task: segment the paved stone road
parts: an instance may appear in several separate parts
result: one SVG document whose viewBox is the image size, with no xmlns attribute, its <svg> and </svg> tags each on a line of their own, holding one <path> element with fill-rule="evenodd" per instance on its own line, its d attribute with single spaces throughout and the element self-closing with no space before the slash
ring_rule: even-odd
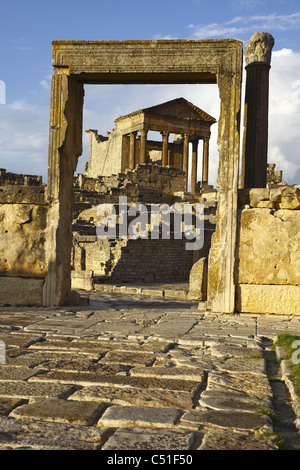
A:
<svg viewBox="0 0 300 470">
<path fill-rule="evenodd" d="M 269 412 L 273 410 L 274 393 L 266 369 L 268 362 L 264 356 L 271 351 L 272 340 L 279 334 L 285 332 L 300 334 L 300 317 L 270 315 L 266 316 L 210 314 L 199 310 L 197 304 L 186 301 L 117 293 L 90 293 L 90 305 L 72 308 L 0 308 L 0 340 L 5 344 L 6 360 L 0 367 L 0 450 L 31 449 L 72 450 L 76 449 L 129 450 L 207 450 L 211 449 L 278 450 L 274 425 Z M 293 435 L 300 444 L 298 429 Z"/>
</svg>

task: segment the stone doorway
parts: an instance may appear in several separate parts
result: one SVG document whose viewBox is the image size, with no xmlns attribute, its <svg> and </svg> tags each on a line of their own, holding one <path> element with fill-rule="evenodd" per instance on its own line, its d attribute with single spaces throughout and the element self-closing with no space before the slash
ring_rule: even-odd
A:
<svg viewBox="0 0 300 470">
<path fill-rule="evenodd" d="M 194 41 L 185 40 L 137 41 L 53 41 L 53 62 L 54 68 L 51 97 L 49 148 L 49 163 L 47 195 L 50 206 L 47 227 L 47 246 L 48 274 L 45 283 L 43 305 L 61 305 L 69 301 L 71 278 L 70 272 L 73 176 L 76 169 L 78 157 L 82 154 L 82 113 L 84 93 L 83 88 L 84 84 L 97 84 L 126 83 L 130 84 L 163 83 L 218 83 L 221 107 L 218 129 L 219 164 L 218 179 L 219 197 L 217 219 L 217 227 L 210 252 L 208 283 L 208 308 L 213 311 L 233 312 L 235 307 L 235 283 L 234 274 L 235 266 L 239 147 L 240 111 L 242 68 L 242 43 L 231 39 Z"/>
</svg>

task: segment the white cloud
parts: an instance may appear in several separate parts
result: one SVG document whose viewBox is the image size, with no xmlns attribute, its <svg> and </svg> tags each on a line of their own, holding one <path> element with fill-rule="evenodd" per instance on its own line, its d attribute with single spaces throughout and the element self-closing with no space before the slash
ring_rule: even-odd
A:
<svg viewBox="0 0 300 470">
<path fill-rule="evenodd" d="M 269 126 L 269 163 L 276 163 L 277 169 L 282 169 L 284 173 L 282 178 L 290 184 L 300 184 L 300 76 L 300 54 L 288 49 L 273 52 L 270 74 Z"/>
<path fill-rule="evenodd" d="M 250 32 L 266 30 L 282 31 L 299 28 L 300 26 L 300 11 L 289 15 L 280 15 L 276 13 L 272 13 L 268 15 L 258 15 L 246 17 L 236 17 L 223 23 L 212 23 L 207 25 L 203 24 L 195 25 L 193 24 L 189 26 L 192 32 L 192 36 L 197 39 L 203 39 L 221 37 L 232 37 L 237 38 L 241 37 L 245 34 Z"/>
</svg>

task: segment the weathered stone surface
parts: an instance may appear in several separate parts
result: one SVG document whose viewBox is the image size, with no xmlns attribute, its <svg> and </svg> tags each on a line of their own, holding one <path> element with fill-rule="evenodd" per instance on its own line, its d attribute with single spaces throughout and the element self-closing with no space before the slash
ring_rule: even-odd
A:
<svg viewBox="0 0 300 470">
<path fill-rule="evenodd" d="M 274 45 L 274 38 L 270 34 L 263 32 L 255 32 L 250 39 L 247 44 L 245 50 L 246 66 L 252 63 L 261 62 L 270 65 L 271 59 L 271 55 L 272 49 Z"/>
<path fill-rule="evenodd" d="M 86 401 L 71 401 L 59 399 L 36 399 L 32 402 L 18 407 L 12 411 L 10 415 L 18 419 L 25 419 L 44 420 L 54 422 L 68 423 L 73 424 L 89 426 L 95 423 L 106 408 L 106 404 Z"/>
<path fill-rule="evenodd" d="M 257 412 L 263 407 L 266 410 L 271 409 L 271 400 L 267 398 L 263 399 L 241 393 L 228 392 L 224 391 L 206 390 L 201 393 L 199 400 L 199 405 L 206 408 L 210 408 L 215 410 L 232 411 Z"/>
<path fill-rule="evenodd" d="M 44 232 L 46 225 L 46 218 L 47 210 L 46 206 L 31 204 L 24 204 L 0 204 L 0 271 L 1 275 L 35 277 L 44 277 L 47 271 L 44 246 L 45 240 Z M 18 295 L 17 288 L 14 294 Z"/>
<path fill-rule="evenodd" d="M 10 414 L 13 409 L 27 402 L 24 400 L 13 398 L 2 398 L 1 396 L 0 401 L 0 417 L 6 416 Z"/>
<path fill-rule="evenodd" d="M 160 379 L 152 377 L 130 377 L 118 375 L 114 375 L 86 372 L 66 372 L 57 370 L 59 371 L 52 371 L 32 377 L 28 381 L 41 382 L 78 384 L 84 386 L 92 385 L 97 386 L 132 387 L 138 387 L 147 389 L 158 388 L 156 389 L 179 390 L 195 393 L 201 385 L 199 383 L 176 379 Z"/>
<path fill-rule="evenodd" d="M 192 429 L 201 429 L 201 426 L 215 426 L 223 428 L 242 429 L 258 431 L 263 430 L 268 431 L 272 430 L 271 421 L 266 415 L 261 415 L 251 412 L 232 411 L 212 410 L 189 410 L 183 414 L 180 420 L 180 426 Z"/>
<path fill-rule="evenodd" d="M 4 339 L 12 344 L 8 350 L 5 369 L 11 367 L 11 373 L 23 372 L 13 380 L 0 381 L 0 449 L 103 449 L 112 450 L 148 448 L 153 450 L 234 449 L 276 449 L 274 437 L 266 437 L 264 433 L 274 436 L 271 418 L 266 415 L 272 410 L 273 391 L 267 375 L 261 372 L 261 351 L 268 352 L 270 341 L 266 338 L 275 338 L 279 332 L 299 333 L 299 317 L 281 315 L 230 315 L 206 313 L 199 315 L 188 309 L 174 308 L 174 304 L 162 301 L 164 308 L 157 308 L 156 313 L 172 326 L 178 316 L 185 320 L 190 314 L 190 320 L 197 321 L 197 328 L 206 339 L 202 343 L 183 341 L 190 333 L 185 333 L 178 342 L 153 340 L 154 336 L 142 340 L 139 335 L 120 335 L 92 333 L 93 326 L 88 321 L 94 316 L 91 309 L 26 309 L 20 308 L 2 309 L 1 316 L 7 323 Z M 43 329 L 47 317 L 53 320 L 52 326 L 64 323 L 67 332 L 77 317 L 79 321 L 75 335 L 35 330 L 32 334 L 23 330 L 26 325 L 41 323 Z M 134 360 L 132 354 L 152 354 L 157 358 L 151 367 L 118 364 L 122 351 Z M 106 353 L 117 351 L 116 362 L 101 363 L 102 352 L 106 347 Z M 136 303 L 132 309 L 127 306 L 126 311 L 139 321 Z M 101 305 L 106 302 L 108 312 L 115 299 L 113 294 L 110 301 L 101 299 Z M 46 350 L 33 347 L 48 342 L 54 347 Z M 225 367 L 232 362 L 232 371 L 221 371 L 218 366 Z M 27 378 L 26 373 L 37 373 L 42 367 L 46 372 Z M 45 342 L 29 344 L 37 338 L 46 338 Z M 147 308 L 139 320 L 147 322 Z M 10 330 L 9 323 L 20 326 Z M 75 350 L 66 348 L 76 342 Z M 94 421 L 94 411 L 101 414 Z M 94 352 L 97 343 L 102 351 Z M 89 328 L 84 328 L 84 318 Z M 254 334 L 249 339 L 249 330 Z M 283 370 L 284 377 L 289 373 Z"/>
<path fill-rule="evenodd" d="M 231 358 L 229 357 L 224 360 L 216 361 L 215 364 L 216 369 L 223 371 L 227 371 L 232 373 L 237 372 L 243 372 L 249 374 L 253 374 L 257 375 L 266 373 L 266 365 L 264 359 L 250 357 L 248 358 Z"/>
<path fill-rule="evenodd" d="M 117 430 L 108 440 L 101 449 L 104 450 L 164 450 L 168 451 L 177 450 L 189 450 L 195 441 L 194 433 L 185 430 L 173 429 L 172 430 L 166 429 L 157 429 L 133 427 L 125 427 Z"/>
<path fill-rule="evenodd" d="M 50 398 L 54 397 L 61 398 L 66 398 L 76 390 L 72 385 L 65 384 L 49 383 L 38 383 L 36 384 L 23 381 L 5 381 L 0 383 L 0 397 L 15 398 L 19 399 L 20 398 L 25 399 L 37 397 L 46 397 Z"/>
<path fill-rule="evenodd" d="M 11 418 L 0 420 L 0 449 L 5 450 L 21 449 L 28 450 L 93 450 L 100 449 L 112 432 L 108 429 L 102 428 L 76 426 L 64 423 L 36 422 L 24 419 L 20 420 Z"/>
<path fill-rule="evenodd" d="M 214 429 L 208 431 L 198 449 L 199 450 L 263 450 L 278 450 L 278 447 L 275 442 L 274 438 L 262 436 L 252 432 L 242 432 L 222 429 Z"/>
<path fill-rule="evenodd" d="M 133 367 L 130 371 L 130 376 L 139 377 L 154 377 L 168 379 L 172 379 L 187 380 L 199 382 L 204 382 L 204 372 L 203 368 L 197 368 L 195 364 L 195 368 L 175 367 Z"/>
<path fill-rule="evenodd" d="M 276 285 L 292 285 L 296 286 L 300 284 L 300 259 L 299 255 L 300 233 L 300 211 L 283 210 L 273 211 L 266 209 L 244 209 L 241 214 L 240 229 L 239 258 L 239 284 Z M 259 298 L 259 295 L 254 295 L 253 299 Z M 274 308 L 276 308 L 276 301 L 273 300 Z M 268 313 L 276 313 L 271 310 Z"/>
<path fill-rule="evenodd" d="M 261 314 L 268 313 L 288 315 L 299 315 L 300 311 L 300 306 L 299 302 L 300 294 L 300 285 L 269 285 L 239 284 L 237 291 L 237 311 Z"/>
<path fill-rule="evenodd" d="M 149 352 L 129 352 L 121 351 L 117 352 L 111 351 L 104 355 L 104 359 L 101 359 L 101 363 L 116 363 L 132 365 L 136 365 L 136 364 L 148 366 L 152 365 L 155 359 L 155 355 Z"/>
<path fill-rule="evenodd" d="M 16 305 L 37 306 L 42 305 L 42 296 L 44 281 L 43 279 L 28 278 L 14 277 L 0 277 L 0 305 Z"/>
<path fill-rule="evenodd" d="M 152 426 L 160 428 L 173 428 L 181 415 L 182 411 L 177 409 L 161 408 L 140 407 L 132 406 L 123 406 L 113 405 L 106 410 L 98 422 L 97 425 L 101 427 L 145 426 Z"/>
<path fill-rule="evenodd" d="M 190 272 L 189 283 L 189 287 L 188 298 L 197 300 L 201 301 L 202 300 L 206 300 L 207 296 L 207 262 L 206 258 L 202 258 L 196 262 L 192 267 Z"/>
<path fill-rule="evenodd" d="M 83 401 L 83 400 L 107 402 L 119 405 L 130 405 L 146 407 L 159 408 L 167 407 L 172 408 L 191 409 L 194 405 L 194 393 L 184 391 L 161 389 L 162 390 L 140 388 L 136 387 L 123 387 L 93 386 L 87 387 L 87 386 L 75 392 L 70 398 L 70 400 L 74 400 Z"/>
<path fill-rule="evenodd" d="M 40 372 L 41 371 L 37 369 L 33 370 L 26 367 L 18 366 L 13 366 L 4 364 L 0 364 L 0 382 L 7 381 L 11 382 L 14 381 L 24 381 Z"/>
<path fill-rule="evenodd" d="M 207 382 L 207 390 L 231 392 L 242 392 L 250 396 L 254 396 L 261 398 L 272 397 L 272 391 L 268 380 L 266 376 L 257 375 L 253 374 L 233 373 L 219 372 L 217 373 L 213 372 L 209 372 Z"/>
</svg>

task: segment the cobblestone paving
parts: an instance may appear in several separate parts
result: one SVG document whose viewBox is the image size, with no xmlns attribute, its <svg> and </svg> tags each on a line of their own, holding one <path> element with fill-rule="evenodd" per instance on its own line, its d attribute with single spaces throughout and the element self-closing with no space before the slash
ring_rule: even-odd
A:
<svg viewBox="0 0 300 470">
<path fill-rule="evenodd" d="M 0 449 L 103 450 L 278 450 L 276 435 L 270 412 L 273 408 L 273 391 L 267 372 L 266 352 L 271 351 L 272 342 L 278 334 L 285 332 L 300 334 L 300 317 L 267 315 L 232 315 L 212 314 L 200 311 L 197 304 L 186 301 L 117 293 L 90 293 L 90 304 L 85 306 L 58 308 L 23 308 L 1 307 L 0 312 L 0 339 L 5 345 L 6 359 L 0 367 Z M 294 438 L 300 442 L 296 428 Z"/>
</svg>

